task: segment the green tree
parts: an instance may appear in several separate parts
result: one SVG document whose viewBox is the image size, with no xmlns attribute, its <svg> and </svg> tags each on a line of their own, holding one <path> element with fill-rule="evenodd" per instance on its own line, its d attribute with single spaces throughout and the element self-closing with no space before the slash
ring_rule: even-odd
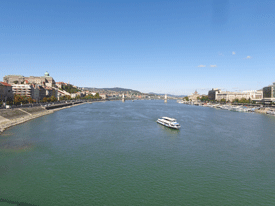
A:
<svg viewBox="0 0 275 206">
<path fill-rule="evenodd" d="M 96 93 L 94 97 L 96 99 L 101 99 L 100 95 L 98 94 L 100 93 Z"/>
<path fill-rule="evenodd" d="M 67 85 L 62 85 L 61 90 L 64 90 L 69 93 L 76 93 L 80 91 L 80 90 L 76 88 L 69 84 Z"/>
<path fill-rule="evenodd" d="M 51 96 L 50 99 L 51 102 L 56 102 L 57 100 L 57 98 L 53 96 Z"/>
<path fill-rule="evenodd" d="M 223 97 L 220 101 L 220 102 L 225 103 L 226 101 Z"/>
<path fill-rule="evenodd" d="M 42 102 L 46 103 L 47 101 L 47 97 L 44 97 L 42 101 Z"/>
<path fill-rule="evenodd" d="M 27 98 L 28 103 L 33 103 L 33 99 L 30 97 Z"/>
<path fill-rule="evenodd" d="M 12 105 L 14 101 L 11 97 L 8 97 L 6 101 L 6 105 Z"/>
<path fill-rule="evenodd" d="M 209 101 L 208 95 L 204 95 L 199 99 L 203 102 Z"/>
<path fill-rule="evenodd" d="M 242 99 L 238 102 L 243 103 L 249 103 L 250 100 L 248 100 L 245 98 L 240 98 Z"/>
<path fill-rule="evenodd" d="M 189 101 L 189 100 L 188 96 L 187 96 L 183 98 L 183 100 L 188 101 Z"/>
</svg>

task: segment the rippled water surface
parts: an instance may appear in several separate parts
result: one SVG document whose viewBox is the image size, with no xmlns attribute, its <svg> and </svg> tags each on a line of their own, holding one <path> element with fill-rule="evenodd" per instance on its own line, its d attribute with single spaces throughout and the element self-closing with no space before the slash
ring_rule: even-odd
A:
<svg viewBox="0 0 275 206">
<path fill-rule="evenodd" d="M 265 115 L 249 113 L 240 113 L 201 107 L 178 104 L 174 101 L 170 101 L 166 104 L 161 101 L 142 101 L 110 102 L 87 104 L 65 109 L 6 130 L 0 137 L 0 202 L 5 205 L 28 203 L 25 205 L 204 205 L 275 205 L 275 117 Z M 167 116 L 176 118 L 182 127 L 179 131 L 170 129 L 156 123 L 158 117 Z"/>
</svg>

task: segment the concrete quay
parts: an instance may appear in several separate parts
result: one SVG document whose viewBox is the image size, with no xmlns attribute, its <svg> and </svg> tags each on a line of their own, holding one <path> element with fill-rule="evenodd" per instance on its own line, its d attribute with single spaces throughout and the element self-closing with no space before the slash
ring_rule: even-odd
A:
<svg viewBox="0 0 275 206">
<path fill-rule="evenodd" d="M 54 113 L 56 111 L 57 111 L 79 105 L 86 104 L 86 102 L 80 102 L 82 103 L 73 104 L 71 103 L 59 105 L 52 105 L 52 107 L 49 106 L 45 107 L 34 107 L 26 108 L 8 109 L 4 109 L 0 110 L 0 134 L 6 129 L 13 126 L 17 125 L 42 116 Z"/>
</svg>

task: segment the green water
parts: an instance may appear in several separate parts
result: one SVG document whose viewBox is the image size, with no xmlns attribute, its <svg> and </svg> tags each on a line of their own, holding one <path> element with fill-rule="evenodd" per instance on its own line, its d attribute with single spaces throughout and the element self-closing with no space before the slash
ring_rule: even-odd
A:
<svg viewBox="0 0 275 206">
<path fill-rule="evenodd" d="M 201 107 L 182 105 L 170 100 L 166 105 L 163 101 L 136 101 L 95 103 L 82 105 L 59 111 L 12 128 L 5 131 L 0 137 L 0 205 L 136 205 L 275 205 L 275 117 L 265 115 L 249 113 L 240 113 Z M 182 127 L 179 131 L 167 128 L 154 122 L 161 116 L 167 116 L 176 118 Z"/>
</svg>

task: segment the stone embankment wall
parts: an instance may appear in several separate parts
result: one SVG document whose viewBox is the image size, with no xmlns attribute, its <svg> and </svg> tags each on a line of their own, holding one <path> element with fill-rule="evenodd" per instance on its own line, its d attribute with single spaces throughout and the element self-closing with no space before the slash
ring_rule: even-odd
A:
<svg viewBox="0 0 275 206">
<path fill-rule="evenodd" d="M 80 103 L 76 104 L 68 103 L 69 104 L 64 104 L 57 106 L 58 105 L 54 105 L 47 107 L 31 107 L 27 108 L 21 107 L 23 108 L 9 109 L 1 109 L 0 112 L 0 133 L 2 132 L 9 127 L 17 125 L 33 119 L 49 114 L 51 114 L 56 111 L 74 106 L 76 106 L 85 103 Z"/>
</svg>

